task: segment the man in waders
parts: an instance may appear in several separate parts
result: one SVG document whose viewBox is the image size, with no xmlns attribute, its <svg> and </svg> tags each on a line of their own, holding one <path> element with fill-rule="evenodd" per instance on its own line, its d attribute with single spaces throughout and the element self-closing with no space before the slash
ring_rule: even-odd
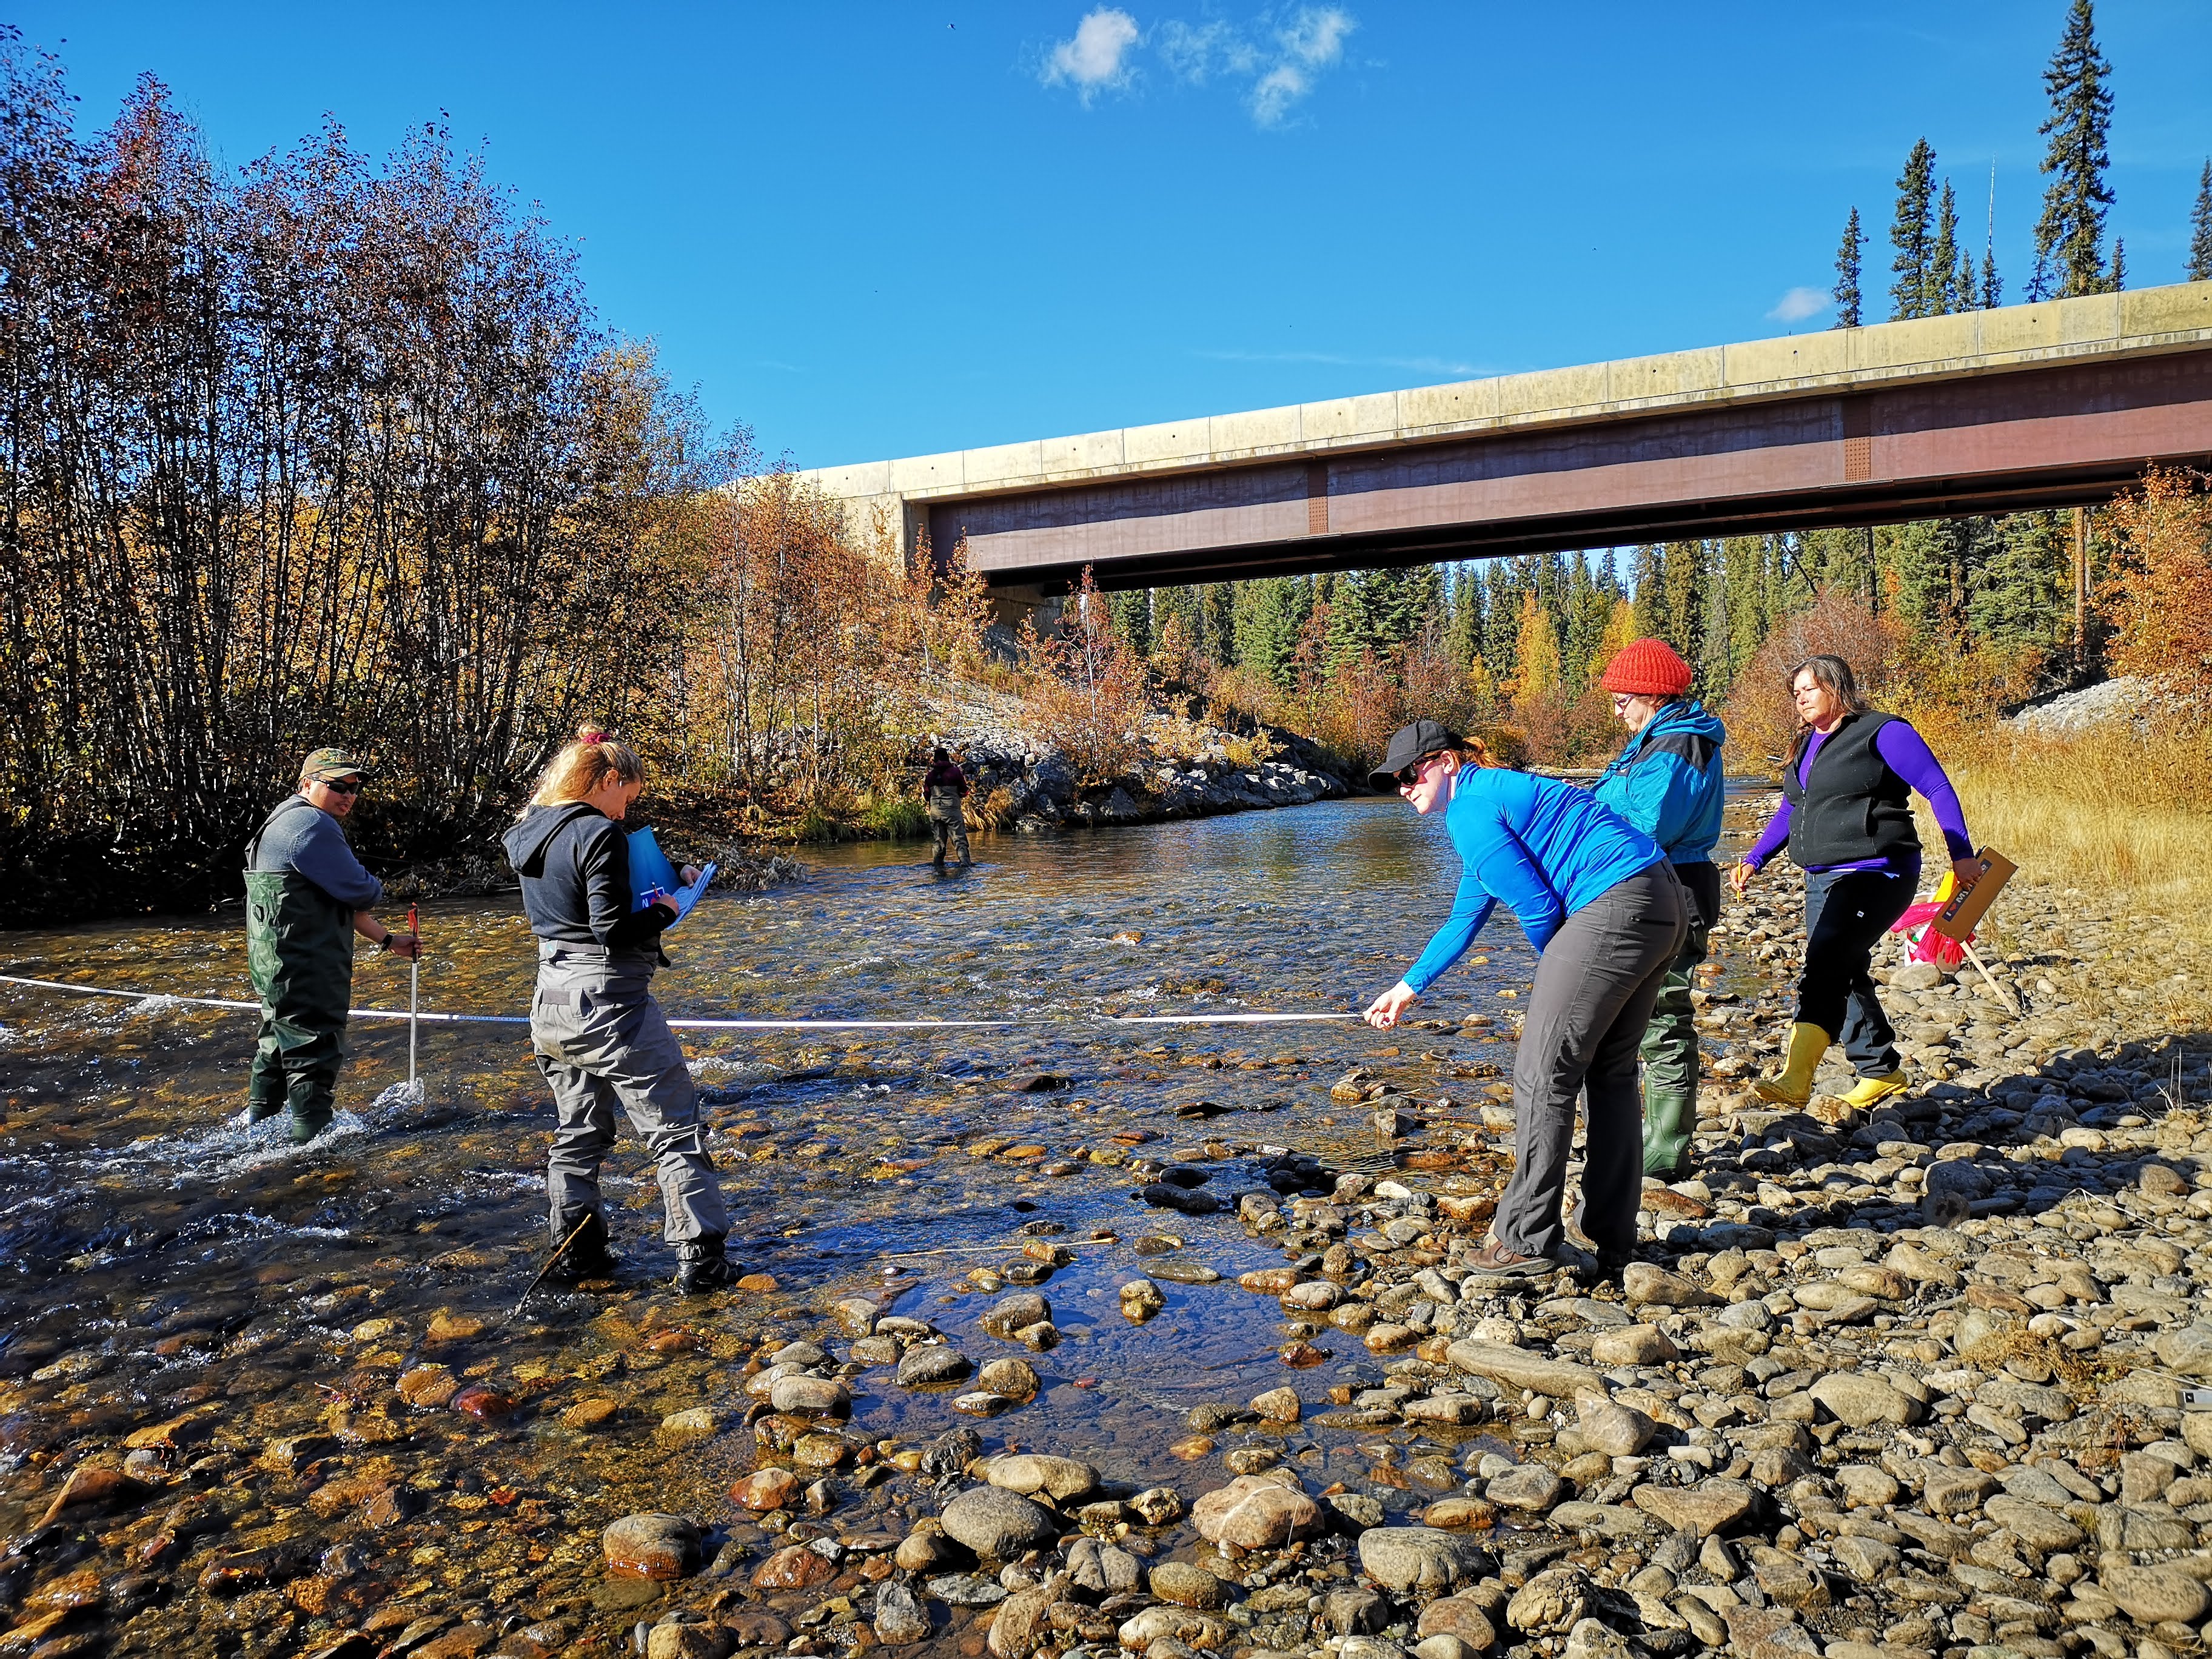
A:
<svg viewBox="0 0 2212 1659">
<path fill-rule="evenodd" d="M 958 867 L 967 868 L 971 863 L 962 803 L 969 786 L 961 769 L 953 762 L 947 750 L 939 746 L 933 750 L 932 765 L 923 780 L 922 794 L 931 823 L 934 846 L 933 866 L 940 872 L 945 867 L 949 842 L 957 852 Z"/>
<path fill-rule="evenodd" d="M 263 1015 L 249 1085 L 248 1121 L 259 1122 L 289 1108 L 293 1141 L 309 1141 L 330 1123 L 350 1001 L 356 933 L 405 959 L 420 953 L 415 936 L 386 928 L 370 912 L 384 890 L 352 853 L 341 824 L 357 799 L 367 769 L 345 749 L 323 748 L 307 756 L 297 791 L 276 807 L 246 848 L 248 961 Z"/>
<path fill-rule="evenodd" d="M 1692 996 L 1693 971 L 1707 957 L 1709 931 L 1719 918 L 1721 881 L 1711 855 L 1722 826 L 1725 779 L 1721 751 L 1726 735 L 1721 722 L 1688 696 L 1693 675 L 1687 663 L 1662 640 L 1635 640 L 1614 656 L 1600 678 L 1631 738 L 1595 786 L 1597 798 L 1661 845 L 1686 891 L 1691 913 L 1686 944 L 1665 975 L 1643 1041 L 1644 1173 L 1672 1180 L 1690 1173 L 1699 1057 Z"/>
</svg>

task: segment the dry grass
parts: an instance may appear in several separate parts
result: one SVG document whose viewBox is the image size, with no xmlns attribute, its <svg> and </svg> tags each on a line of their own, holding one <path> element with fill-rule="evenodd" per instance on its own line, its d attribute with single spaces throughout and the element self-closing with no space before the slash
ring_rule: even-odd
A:
<svg viewBox="0 0 2212 1659">
<path fill-rule="evenodd" d="M 1952 736 L 1943 749 L 1976 841 L 2016 860 L 2021 884 L 2059 890 L 2066 914 L 2124 921 L 2130 943 L 2098 954 L 2103 983 L 2130 988 L 2134 1023 L 2167 1031 L 2204 1030 L 2212 1021 L 2212 732 L 2201 727 L 2136 735 L 2110 728 L 2069 741 L 2020 738 L 1991 730 Z M 2002 921 L 1988 934 L 1997 949 L 2041 948 L 2033 936 L 2016 938 Z"/>
<path fill-rule="evenodd" d="M 2134 901 L 2212 918 L 2212 732 L 2197 731 L 2126 734 L 2107 728 L 2091 737 L 2063 742 L 1988 734 L 1948 757 L 1972 830 L 1980 843 L 2001 849 L 2035 878 L 2078 887 L 2124 890 Z"/>
</svg>

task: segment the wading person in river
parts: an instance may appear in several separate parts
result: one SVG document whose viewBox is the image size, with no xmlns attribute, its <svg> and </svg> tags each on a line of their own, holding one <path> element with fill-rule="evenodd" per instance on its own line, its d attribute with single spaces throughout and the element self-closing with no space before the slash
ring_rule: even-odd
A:
<svg viewBox="0 0 2212 1659">
<path fill-rule="evenodd" d="M 1802 726 L 1782 779 L 1784 802 L 1732 873 L 1737 893 L 1783 846 L 1805 872 L 1806 952 L 1784 1066 L 1778 1075 L 1753 1084 L 1762 1099 L 1796 1107 L 1810 1099 L 1816 1068 L 1830 1044 L 1840 1039 L 1859 1080 L 1844 1097 L 1854 1107 L 1867 1108 L 1906 1087 L 1893 1033 L 1870 977 L 1871 951 L 1913 899 L 1922 852 L 1908 798 L 1916 790 L 1930 804 L 1961 884 L 1979 875 L 1956 793 L 1923 738 L 1907 721 L 1869 709 L 1844 659 L 1815 654 L 1792 666 L 1786 682 Z"/>
<path fill-rule="evenodd" d="M 957 851 L 958 867 L 967 868 L 971 863 L 962 803 L 970 787 L 961 768 L 952 761 L 948 750 L 942 746 L 933 749 L 933 762 L 922 783 L 922 795 L 931 824 L 934 845 L 933 866 L 944 870 L 949 842 Z"/>
<path fill-rule="evenodd" d="M 415 936 L 386 928 L 371 913 L 384 889 L 353 854 L 342 826 L 359 796 L 368 769 L 345 749 L 316 749 L 303 761 L 297 791 L 276 806 L 247 844 L 245 855 L 249 970 L 263 1010 L 248 1090 L 248 1121 L 259 1122 L 289 1108 L 293 1140 L 309 1141 L 331 1123 L 350 1002 L 356 933 L 407 959 L 419 953 Z"/>
<path fill-rule="evenodd" d="M 1492 768 L 1486 746 L 1424 720 L 1396 732 L 1372 784 L 1396 787 L 1420 815 L 1440 812 L 1464 870 L 1450 915 L 1405 977 L 1364 1011 L 1369 1024 L 1386 1029 L 1467 950 L 1500 901 L 1514 911 L 1540 959 L 1514 1065 L 1516 1164 L 1486 1243 L 1467 1265 L 1490 1278 L 1539 1278 L 1566 1264 L 1561 1210 L 1577 1095 L 1586 1095 L 1586 1146 L 1580 1225 L 1608 1271 L 1624 1263 L 1633 1247 L 1641 1181 L 1638 1049 L 1664 975 L 1683 949 L 1689 913 L 1678 878 L 1656 843 L 1585 792 L 1565 782 Z"/>
<path fill-rule="evenodd" d="M 519 877 L 540 962 L 531 1018 L 534 1058 L 554 1095 L 557 1120 L 547 1169 L 550 1232 L 556 1248 L 577 1233 L 548 1276 L 564 1282 L 605 1276 L 615 1269 L 599 1183 L 599 1164 L 613 1146 L 618 1107 L 653 1156 L 665 1206 L 664 1235 L 678 1254 L 678 1288 L 699 1293 L 726 1285 L 735 1275 L 723 1252 L 729 1221 L 704 1140 L 695 1086 L 684 1055 L 649 988 L 665 958 L 658 937 L 678 916 L 677 900 L 657 889 L 635 909 L 623 818 L 644 786 L 643 765 L 633 750 L 588 726 L 547 765 L 530 804 L 502 842 Z M 696 883 L 698 872 L 686 866 L 682 879 Z"/>
<path fill-rule="evenodd" d="M 1726 732 L 1720 721 L 1688 696 L 1692 677 L 1689 665 L 1665 641 L 1644 638 L 1617 653 L 1601 677 L 1616 715 L 1632 735 L 1595 785 L 1595 796 L 1655 841 L 1670 862 L 1690 903 L 1689 927 L 1684 947 L 1665 974 L 1641 1047 L 1643 1064 L 1643 1173 L 1674 1180 L 1688 1173 L 1690 1142 L 1695 1128 L 1698 1054 L 1692 997 L 1693 971 L 1707 955 L 1709 930 L 1719 918 L 1722 879 L 1711 855 L 1722 826 L 1725 780 L 1721 752 Z"/>
</svg>

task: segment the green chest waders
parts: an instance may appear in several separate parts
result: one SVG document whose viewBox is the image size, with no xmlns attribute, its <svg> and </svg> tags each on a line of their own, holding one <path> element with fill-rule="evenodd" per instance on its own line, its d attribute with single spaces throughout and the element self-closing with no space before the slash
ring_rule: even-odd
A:
<svg viewBox="0 0 2212 1659">
<path fill-rule="evenodd" d="M 294 1140 L 309 1140 L 331 1121 L 351 994 L 353 963 L 352 912 L 298 873 L 248 871 L 246 876 L 249 971 L 264 1011 L 249 1085 L 249 1119 L 258 1121 L 289 1108 Z M 246 850 L 249 865 L 258 852 L 259 834 Z M 318 810 L 301 799 L 301 810 Z"/>
</svg>

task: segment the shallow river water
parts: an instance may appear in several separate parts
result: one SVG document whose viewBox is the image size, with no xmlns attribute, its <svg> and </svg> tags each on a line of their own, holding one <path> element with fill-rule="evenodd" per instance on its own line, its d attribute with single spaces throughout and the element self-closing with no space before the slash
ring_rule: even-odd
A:
<svg viewBox="0 0 2212 1659">
<path fill-rule="evenodd" d="M 542 1168 L 551 1113 L 520 1025 L 425 1028 L 421 1103 L 406 1101 L 404 1024 L 356 1022 L 335 1129 L 307 1149 L 240 1122 L 252 1016 L 0 987 L 0 1538 L 31 1536 L 75 1468 L 126 1466 L 144 1480 L 88 1528 L 0 1559 L 0 1601 L 27 1604 L 70 1571 L 105 1586 L 70 1625 L 119 1648 L 283 1651 L 392 1602 L 579 1637 L 611 1614 L 599 1567 L 598 1528 L 631 1510 L 686 1511 L 735 1540 L 760 1537 L 724 1494 L 757 1460 L 743 1367 L 774 1341 L 826 1334 L 830 1304 L 860 1291 L 944 1329 L 981 1360 L 1024 1351 L 977 1333 L 976 1316 L 1040 1269 L 1023 1249 L 1060 1245 L 1073 1257 L 1040 1283 L 1061 1333 L 1034 1403 L 977 1426 L 988 1443 L 1068 1452 L 1135 1486 L 1191 1476 L 1170 1452 L 1196 1401 L 1243 1399 L 1285 1380 L 1283 1310 L 1233 1279 L 1283 1257 L 1222 1213 L 1183 1217 L 1138 1199 L 1147 1164 L 1187 1164 L 1221 1195 L 1263 1188 L 1269 1161 L 1291 1148 L 1344 1170 L 1416 1169 L 1471 1192 L 1496 1185 L 1502 1161 L 1463 1142 L 1511 1066 L 1510 1018 L 1534 960 L 1509 920 L 1416 1012 L 1439 1024 L 1383 1035 L 1356 1024 L 1115 1024 L 1113 1016 L 1349 1012 L 1394 981 L 1446 908 L 1457 869 L 1438 826 L 1372 800 L 1070 836 L 982 840 L 974 870 L 939 877 L 906 846 L 832 849 L 803 885 L 709 900 L 672 935 L 657 993 L 672 1017 L 1014 1020 L 1007 1028 L 687 1034 L 748 1287 L 705 1302 L 671 1295 L 657 1188 L 626 1129 L 606 1169 L 623 1279 L 516 1304 L 544 1253 Z M 236 915 L 0 935 L 0 972 L 161 994 L 251 998 Z M 424 1009 L 513 1014 L 525 1009 L 535 959 L 512 896 L 425 907 Z M 883 1369 L 853 1378 L 854 1442 L 918 1443 L 961 1424 L 952 1390 L 902 1391 Z M 1330 1085 L 1358 1065 L 1424 1103 L 1409 1133 L 1382 1139 L 1366 1106 L 1331 1100 Z M 1356 1339 L 1325 1330 L 1303 1388 L 1375 1382 L 1380 1366 Z M 1378 1447 L 1293 1431 L 1290 1446 L 1322 1483 L 1375 1468 Z M 362 956 L 356 1005 L 404 1008 L 405 965 Z M 1115 1290 L 1140 1269 L 1158 1276 L 1169 1305 L 1143 1325 L 1121 1316 Z M 904 1531 L 913 1498 L 854 1492 L 876 1528 Z M 663 1419 L 702 1407 L 713 1431 L 684 1438 Z M 222 1580 L 222 1564 L 258 1549 L 276 1563 Z M 381 1481 L 398 1492 L 383 1516 L 350 1501 Z"/>
</svg>

